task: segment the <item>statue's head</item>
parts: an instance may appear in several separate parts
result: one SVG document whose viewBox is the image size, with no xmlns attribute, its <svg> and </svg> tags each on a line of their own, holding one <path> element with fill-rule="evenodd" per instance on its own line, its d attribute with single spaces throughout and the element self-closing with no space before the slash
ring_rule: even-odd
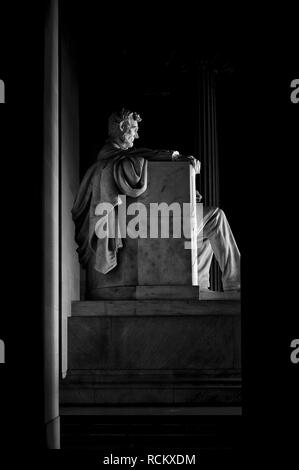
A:
<svg viewBox="0 0 299 470">
<path fill-rule="evenodd" d="M 108 122 L 108 130 L 109 138 L 113 141 L 117 143 L 122 149 L 127 149 L 132 147 L 135 139 L 139 138 L 138 133 L 138 123 L 142 120 L 139 114 L 135 112 L 130 111 L 122 107 L 122 111 L 114 112 L 110 116 Z"/>
</svg>

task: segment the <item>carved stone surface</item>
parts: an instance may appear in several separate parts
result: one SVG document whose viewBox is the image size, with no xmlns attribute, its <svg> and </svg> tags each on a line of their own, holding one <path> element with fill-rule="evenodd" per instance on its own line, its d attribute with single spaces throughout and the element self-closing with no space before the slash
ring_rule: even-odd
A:
<svg viewBox="0 0 299 470">
<path fill-rule="evenodd" d="M 185 405 L 189 406 L 196 405 L 206 405 L 210 404 L 215 405 L 233 405 L 238 406 L 241 402 L 241 396 L 240 383 L 232 384 L 215 383 L 209 386 L 205 385 L 190 383 L 184 386 L 172 385 L 161 386 L 150 384 L 146 384 L 143 388 L 138 384 L 131 383 L 130 386 L 127 382 L 121 386 L 116 386 L 112 383 L 110 386 L 96 385 L 70 384 L 64 385 L 60 391 L 60 399 L 61 405 L 103 405 L 107 406 L 146 405 L 170 405 L 174 406 Z"/>
<path fill-rule="evenodd" d="M 72 317 L 69 322 L 69 369 L 153 369 L 157 370 L 162 369 L 229 369 L 234 367 L 234 327 L 233 320 L 230 316 L 196 317 L 179 316 L 155 317 L 111 317 Z"/>
<path fill-rule="evenodd" d="M 140 404 L 178 405 L 209 404 L 240 404 L 241 397 L 240 378 L 241 359 L 240 338 L 240 301 L 191 301 L 142 300 L 138 301 L 117 301 L 73 302 L 73 315 L 69 320 L 69 369 L 67 377 L 62 383 L 61 392 L 61 404 L 133 405 Z"/>
<path fill-rule="evenodd" d="M 131 203 L 143 203 L 147 211 L 143 217 L 140 213 L 140 224 L 147 228 L 147 237 L 133 239 L 128 236 L 123 240 L 124 246 L 118 252 L 118 266 L 105 275 L 94 270 L 94 261 L 91 257 L 87 270 L 87 292 L 86 299 L 136 299 L 135 291 L 131 286 L 172 286 L 191 286 L 197 274 L 196 253 L 190 249 L 185 249 L 185 242 L 192 239 L 196 245 L 196 235 L 194 231 L 196 214 L 195 207 L 195 171 L 188 162 L 149 162 L 148 168 L 149 176 L 149 182 L 147 191 L 136 199 L 126 198 L 127 209 Z M 170 217 L 164 216 L 153 217 L 150 207 L 151 203 L 164 203 L 169 204 L 176 203 L 180 213 L 173 214 L 170 210 Z M 165 222 L 169 230 L 169 238 L 161 238 L 161 221 Z M 159 227 L 158 238 L 150 238 L 151 230 L 154 225 Z M 179 238 L 174 238 L 173 233 L 173 228 L 178 222 L 180 229 Z M 132 215 L 127 215 L 127 223 L 138 215 L 138 211 Z M 141 298 L 143 291 L 139 289 L 139 298 Z M 183 203 L 188 204 L 184 209 Z M 189 211 L 185 211 L 188 206 Z"/>
</svg>

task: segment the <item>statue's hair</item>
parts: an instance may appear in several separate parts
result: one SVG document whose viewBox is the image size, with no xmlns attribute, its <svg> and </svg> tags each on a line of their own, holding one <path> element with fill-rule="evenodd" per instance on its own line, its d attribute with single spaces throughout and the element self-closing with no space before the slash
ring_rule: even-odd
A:
<svg viewBox="0 0 299 470">
<path fill-rule="evenodd" d="M 108 133 L 109 137 L 121 137 L 125 135 L 128 130 L 131 126 L 130 120 L 134 120 L 138 122 L 142 120 L 140 116 L 137 112 L 133 112 L 124 108 L 119 111 L 114 112 L 109 116 L 108 123 Z"/>
</svg>

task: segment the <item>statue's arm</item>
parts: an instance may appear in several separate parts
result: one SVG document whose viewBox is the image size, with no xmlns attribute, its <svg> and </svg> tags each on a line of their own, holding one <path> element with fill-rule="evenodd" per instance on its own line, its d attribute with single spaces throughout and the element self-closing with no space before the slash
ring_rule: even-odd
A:
<svg viewBox="0 0 299 470">
<path fill-rule="evenodd" d="M 127 155 L 137 156 L 141 156 L 146 159 L 150 161 L 189 161 L 195 169 L 196 173 L 200 173 L 200 161 L 190 155 L 181 155 L 178 151 L 170 150 L 156 150 L 145 148 L 135 148 L 137 149 L 128 150 Z"/>
<path fill-rule="evenodd" d="M 145 158 L 150 161 L 172 161 L 172 156 L 174 152 L 173 150 L 157 150 L 145 148 L 138 148 L 128 152 L 130 153 L 137 152 L 138 154 L 144 158 Z"/>
</svg>

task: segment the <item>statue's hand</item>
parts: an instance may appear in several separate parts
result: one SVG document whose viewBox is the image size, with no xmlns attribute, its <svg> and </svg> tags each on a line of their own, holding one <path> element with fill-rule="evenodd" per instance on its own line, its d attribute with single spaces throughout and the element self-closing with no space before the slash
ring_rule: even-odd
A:
<svg viewBox="0 0 299 470">
<path fill-rule="evenodd" d="M 195 158 L 191 155 L 182 155 L 177 151 L 173 151 L 172 156 L 172 160 L 175 161 L 189 161 L 192 165 L 194 168 L 196 173 L 200 173 L 200 169 L 201 165 L 200 161 Z"/>
<path fill-rule="evenodd" d="M 200 173 L 201 163 L 201 162 L 192 156 L 191 155 L 186 157 L 190 162 L 194 168 L 196 173 L 198 174 Z"/>
<path fill-rule="evenodd" d="M 172 160 L 174 161 L 178 161 L 181 156 L 179 152 L 177 151 L 173 151 L 172 154 Z"/>
</svg>

